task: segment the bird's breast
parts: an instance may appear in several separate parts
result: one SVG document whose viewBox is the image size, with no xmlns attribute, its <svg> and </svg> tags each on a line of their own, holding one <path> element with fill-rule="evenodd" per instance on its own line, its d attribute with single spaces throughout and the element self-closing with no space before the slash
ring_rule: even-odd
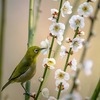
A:
<svg viewBox="0 0 100 100">
<path fill-rule="evenodd" d="M 36 65 L 32 66 L 30 66 L 28 70 L 18 78 L 17 79 L 16 81 L 19 82 L 25 82 L 29 80 L 35 75 L 36 71 Z"/>
</svg>

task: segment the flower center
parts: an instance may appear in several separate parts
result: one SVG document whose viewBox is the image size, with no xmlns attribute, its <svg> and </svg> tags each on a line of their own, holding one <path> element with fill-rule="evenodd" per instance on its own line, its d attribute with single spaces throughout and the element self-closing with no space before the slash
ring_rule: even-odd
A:
<svg viewBox="0 0 100 100">
<path fill-rule="evenodd" d="M 79 25 L 80 24 L 80 20 L 78 19 L 75 21 L 76 25 Z"/>
<path fill-rule="evenodd" d="M 85 6 L 81 9 L 86 12 L 88 9 L 88 8 L 89 7 Z"/>
<path fill-rule="evenodd" d="M 60 27 L 56 25 L 54 28 L 54 30 L 58 32 L 60 29 Z"/>
<path fill-rule="evenodd" d="M 64 6 L 63 9 L 63 11 L 67 11 L 68 10 L 66 6 Z"/>
<path fill-rule="evenodd" d="M 49 65 L 53 65 L 53 62 L 49 60 L 48 63 Z"/>
<path fill-rule="evenodd" d="M 62 73 L 60 73 L 59 76 L 59 78 L 63 79 L 64 78 L 64 74 Z"/>
<path fill-rule="evenodd" d="M 73 45 L 78 46 L 79 46 L 79 45 L 78 41 L 74 41 Z"/>
</svg>

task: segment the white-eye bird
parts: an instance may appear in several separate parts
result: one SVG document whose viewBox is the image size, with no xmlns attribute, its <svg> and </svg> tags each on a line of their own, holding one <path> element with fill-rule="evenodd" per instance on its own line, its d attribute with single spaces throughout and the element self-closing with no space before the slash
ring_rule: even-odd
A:
<svg viewBox="0 0 100 100">
<path fill-rule="evenodd" d="M 10 84 L 16 82 L 20 82 L 22 87 L 23 87 L 26 92 L 28 91 L 24 88 L 24 87 L 23 83 L 29 80 L 35 75 L 36 71 L 36 59 L 39 54 L 41 50 L 45 49 L 46 48 L 41 48 L 37 46 L 33 46 L 31 47 L 27 50 L 27 51 L 25 55 L 18 65 L 16 67 L 9 79 L 7 83 L 3 86 L 1 91 L 2 91 Z"/>
</svg>

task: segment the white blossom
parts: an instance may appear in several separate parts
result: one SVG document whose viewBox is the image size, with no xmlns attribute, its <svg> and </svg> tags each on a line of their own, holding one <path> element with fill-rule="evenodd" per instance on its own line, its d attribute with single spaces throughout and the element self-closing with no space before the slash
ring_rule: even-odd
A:
<svg viewBox="0 0 100 100">
<path fill-rule="evenodd" d="M 71 94 L 65 95 L 65 96 L 60 99 L 62 100 L 82 100 L 82 96 L 78 93 L 80 92 L 75 91 Z"/>
<path fill-rule="evenodd" d="M 41 82 L 43 81 L 43 78 L 41 77 L 40 76 L 38 80 Z"/>
<path fill-rule="evenodd" d="M 69 21 L 70 25 L 71 28 L 75 30 L 78 28 L 76 27 L 83 28 L 85 24 L 84 23 L 84 18 L 78 15 L 73 15 Z"/>
<path fill-rule="evenodd" d="M 47 54 L 50 48 L 50 43 L 48 39 L 45 39 L 45 40 L 41 42 L 41 46 L 42 48 L 46 48 L 47 49 L 43 49 L 42 52 L 43 54 Z"/>
<path fill-rule="evenodd" d="M 76 68 L 77 62 L 75 58 L 74 57 L 70 63 L 70 66 L 72 70 L 76 71 L 77 67 Z"/>
<path fill-rule="evenodd" d="M 56 62 L 54 58 L 44 58 L 42 66 L 44 67 L 48 66 L 49 69 L 54 69 L 55 67 L 53 66 L 57 63 Z"/>
<path fill-rule="evenodd" d="M 59 0 L 52 0 L 55 1 L 61 1 Z"/>
<path fill-rule="evenodd" d="M 57 36 L 57 42 L 60 46 L 62 43 L 63 39 L 63 35 L 61 34 Z"/>
<path fill-rule="evenodd" d="M 76 79 L 75 82 L 76 85 L 79 85 L 80 84 L 80 80 L 78 79 Z"/>
<path fill-rule="evenodd" d="M 93 7 L 87 2 L 84 2 L 84 3 L 80 5 L 78 9 L 78 14 L 80 15 L 84 15 L 82 16 L 86 17 L 90 16 L 93 11 Z"/>
<path fill-rule="evenodd" d="M 55 97 L 51 96 L 47 99 L 50 100 L 57 100 Z"/>
<path fill-rule="evenodd" d="M 96 0 L 91 0 L 91 2 L 96 2 Z"/>
<path fill-rule="evenodd" d="M 48 98 L 49 96 L 49 92 L 48 88 L 44 88 L 43 87 L 42 92 L 43 97 Z"/>
<path fill-rule="evenodd" d="M 85 33 L 84 31 L 83 31 L 79 31 L 79 35 L 80 37 L 86 34 Z"/>
<path fill-rule="evenodd" d="M 93 64 L 92 60 L 86 60 L 85 62 L 84 60 L 83 67 L 84 71 L 86 75 L 91 75 L 92 71 L 92 68 Z"/>
<path fill-rule="evenodd" d="M 69 86 L 69 85 L 65 80 L 61 81 L 60 80 L 56 80 L 56 91 L 59 91 L 60 87 L 60 83 L 62 83 L 61 88 L 61 92 L 66 91 L 64 90 L 68 90 Z"/>
<path fill-rule="evenodd" d="M 60 69 L 57 69 L 55 72 L 55 79 L 60 80 L 60 81 L 67 80 L 65 81 L 69 80 L 70 77 L 68 73 L 65 72 Z"/>
<path fill-rule="evenodd" d="M 70 47 L 74 50 L 72 51 L 77 52 L 79 48 L 80 50 L 82 48 L 84 39 L 81 39 L 76 37 L 76 38 L 73 39 L 71 45 L 70 43 Z"/>
<path fill-rule="evenodd" d="M 68 36 L 65 41 L 67 42 L 65 43 L 69 43 L 72 42 L 72 41 Z"/>
<path fill-rule="evenodd" d="M 56 9 L 51 9 L 51 17 L 49 18 L 48 19 L 54 22 L 56 22 L 56 20 L 58 16 L 58 10 Z"/>
<path fill-rule="evenodd" d="M 69 1 L 67 1 L 62 5 L 61 12 L 62 16 L 65 17 L 66 17 L 67 14 L 71 14 L 72 12 L 72 6 L 71 6 Z"/>
<path fill-rule="evenodd" d="M 60 56 L 63 58 L 65 55 L 66 57 L 66 54 L 67 50 L 65 46 L 62 45 L 61 48 Z"/>
<path fill-rule="evenodd" d="M 52 35 L 56 36 L 63 35 L 65 29 L 65 25 L 62 23 L 53 23 L 50 27 L 49 29 Z"/>
</svg>

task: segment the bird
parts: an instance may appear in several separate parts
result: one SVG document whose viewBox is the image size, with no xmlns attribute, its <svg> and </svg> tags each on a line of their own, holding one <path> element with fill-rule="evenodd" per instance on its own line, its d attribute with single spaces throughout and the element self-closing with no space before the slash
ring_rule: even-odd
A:
<svg viewBox="0 0 100 100">
<path fill-rule="evenodd" d="M 34 46 L 30 47 L 27 51 L 25 55 L 20 62 L 16 67 L 12 73 L 9 79 L 8 78 L 8 82 L 2 87 L 1 91 L 3 91 L 9 84 L 17 82 L 22 84 L 21 85 L 25 91 L 25 92 L 29 94 L 25 88 L 24 85 L 25 82 L 29 80 L 35 75 L 36 71 L 36 59 L 40 53 L 41 49 L 42 50 L 46 48 L 41 48 L 37 46 Z"/>
</svg>

